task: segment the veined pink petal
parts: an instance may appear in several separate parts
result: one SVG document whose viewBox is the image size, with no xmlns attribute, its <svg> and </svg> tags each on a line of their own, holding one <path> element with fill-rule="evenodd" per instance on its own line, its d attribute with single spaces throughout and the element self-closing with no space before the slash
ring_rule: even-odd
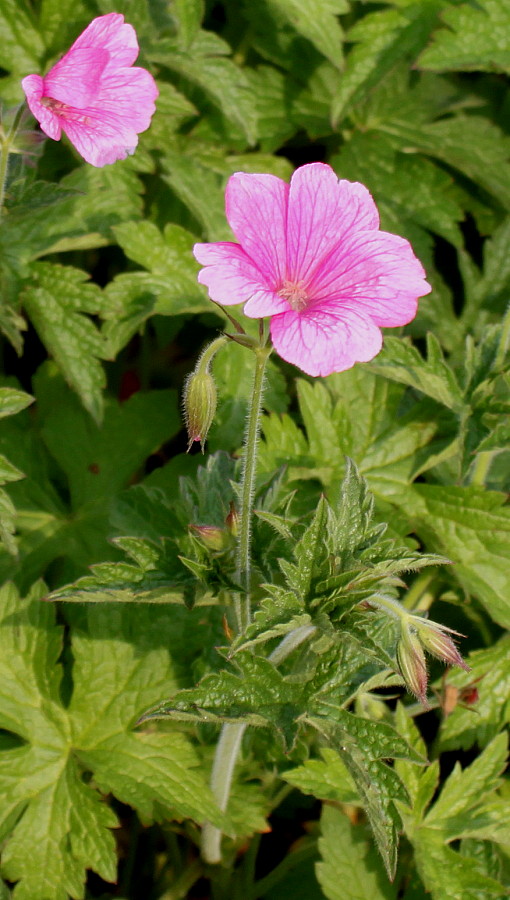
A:
<svg viewBox="0 0 510 900">
<path fill-rule="evenodd" d="M 61 127 L 59 118 L 51 109 L 44 106 L 40 101 L 43 96 L 44 86 L 44 82 L 41 76 L 34 74 L 25 77 L 22 81 L 22 86 L 25 93 L 30 110 L 39 123 L 43 131 L 52 139 L 57 140 L 61 139 Z"/>
<path fill-rule="evenodd" d="M 230 226 L 243 249 L 260 271 L 266 283 L 277 290 L 285 278 L 287 201 L 289 186 L 274 175 L 247 175 L 243 173 L 235 173 L 228 181 L 226 192 L 226 213 Z"/>
<path fill-rule="evenodd" d="M 22 81 L 30 108 L 47 135 L 58 140 L 63 130 L 82 156 L 92 165 L 101 166 L 123 159 L 134 151 L 138 142 L 138 134 L 148 128 L 154 111 L 158 89 L 150 73 L 143 68 L 131 66 L 138 53 L 136 34 L 132 26 L 125 24 L 123 15 L 112 13 L 94 20 L 44 79 L 30 75 Z"/>
<path fill-rule="evenodd" d="M 363 185 L 338 179 L 331 167 L 320 162 L 298 167 L 291 179 L 289 199 L 288 218 L 287 276 L 289 280 L 307 281 L 325 258 L 353 231 L 376 230 L 379 226 L 379 218 L 376 206 L 369 192 Z"/>
<path fill-rule="evenodd" d="M 261 315 L 268 315 L 286 308 L 287 304 L 266 287 L 263 279 L 257 268 L 239 245 L 231 242 L 195 244 L 193 251 L 196 259 L 206 267 L 199 272 L 198 281 L 207 286 L 210 298 L 223 305 L 232 305 L 247 301 L 247 306 L 254 303 L 257 308 L 270 309 Z M 258 311 L 254 317 L 259 317 Z"/>
<path fill-rule="evenodd" d="M 423 267 L 414 254 L 408 240 L 385 232 L 352 232 L 335 250 L 316 271 L 309 287 L 314 303 L 325 309 L 352 309 L 370 317 L 375 324 L 382 327 L 393 327 L 406 324 L 412 320 L 416 314 L 418 297 L 426 295 L 431 289 L 425 278 Z"/>
<path fill-rule="evenodd" d="M 82 108 L 94 102 L 99 93 L 102 76 L 109 60 L 109 55 L 107 51 L 95 48 L 82 48 L 68 52 L 50 71 L 44 79 L 44 95 L 69 106 Z"/>
<path fill-rule="evenodd" d="M 91 47 L 108 51 L 112 63 L 117 67 L 124 67 L 131 66 L 138 56 L 139 48 L 135 30 L 130 24 L 124 23 L 124 15 L 117 13 L 112 13 L 95 18 L 80 35 L 71 47 L 67 54 L 72 54 L 75 50 Z"/>
<path fill-rule="evenodd" d="M 342 311 L 341 315 L 320 309 L 313 309 L 304 313 L 291 310 L 282 314 L 274 316 L 271 320 L 271 335 L 275 349 L 283 359 L 296 365 L 309 375 L 316 376 L 324 376 L 351 368 L 355 363 L 370 360 L 380 351 L 382 344 L 382 336 L 378 327 L 369 319 L 350 310 Z"/>
</svg>

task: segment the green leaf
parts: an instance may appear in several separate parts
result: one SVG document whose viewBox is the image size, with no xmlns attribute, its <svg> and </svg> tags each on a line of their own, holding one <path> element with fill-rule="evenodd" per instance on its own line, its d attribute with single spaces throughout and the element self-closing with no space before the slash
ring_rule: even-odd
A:
<svg viewBox="0 0 510 900">
<path fill-rule="evenodd" d="M 2 35 L 2 39 L 0 51 L 0 65 L 4 68 L 25 75 L 33 70 L 38 71 L 44 51 L 43 41 L 35 26 L 34 15 L 29 3 L 24 0 L 2 0 L 0 11 L 0 28 Z"/>
<path fill-rule="evenodd" d="M 486 491 L 480 488 L 425 484 L 416 484 L 413 488 L 412 512 L 424 535 L 429 538 L 429 545 L 448 556 L 455 564 L 453 572 L 463 586 L 478 597 L 494 620 L 504 627 L 510 626 L 510 579 L 508 561 L 510 553 L 510 509 L 503 505 L 506 499 L 504 495 L 494 491 Z"/>
<path fill-rule="evenodd" d="M 132 728 L 143 708 L 176 684 L 168 647 L 179 647 L 175 618 L 170 620 L 163 611 L 95 607 L 77 611 L 71 645 L 73 664 L 72 691 L 69 705 L 65 708 L 60 700 L 62 629 L 55 625 L 55 607 L 39 600 L 40 592 L 23 602 L 10 585 L 1 591 L 0 658 L 0 726 L 23 740 L 16 746 L 1 751 L 0 782 L 3 798 L 0 827 L 8 830 L 1 867 L 5 878 L 18 882 L 13 895 L 24 900 L 83 898 L 86 868 L 93 868 L 104 880 L 115 880 L 116 860 L 114 838 L 110 830 L 118 820 L 93 785 L 131 804 L 148 820 L 157 815 L 190 816 L 199 822 L 206 818 L 221 826 L 223 822 L 197 764 L 193 749 L 183 734 L 133 733 Z M 92 781 L 84 780 L 84 772 L 93 772 Z"/>
<path fill-rule="evenodd" d="M 423 827 L 418 830 L 417 835 L 413 842 L 417 867 L 425 887 L 433 900 L 478 900 L 479 896 L 501 898 L 507 894 L 506 888 L 496 880 L 481 873 L 475 860 L 467 858 L 444 844 L 442 836 L 433 829 Z"/>
<path fill-rule="evenodd" d="M 148 58 L 165 66 L 191 83 L 198 86 L 221 111 L 227 120 L 232 120 L 245 136 L 250 144 L 256 143 L 256 118 L 254 105 L 247 80 L 242 69 L 229 59 L 230 47 L 216 33 L 199 30 L 191 44 L 185 52 L 169 40 L 160 40 L 148 49 Z"/>
<path fill-rule="evenodd" d="M 283 775 L 284 780 L 306 793 L 311 794 L 320 799 L 346 804 L 362 805 L 353 781 L 345 765 L 336 751 L 330 748 L 324 747 L 321 751 L 322 760 L 311 759 L 306 761 L 303 765 L 286 771 Z"/>
<path fill-rule="evenodd" d="M 500 777 L 506 766 L 508 750 L 507 734 L 501 734 L 490 743 L 471 765 L 462 770 L 458 762 L 444 785 L 440 795 L 426 816 L 425 823 L 427 827 L 441 829 L 448 841 L 458 838 L 468 831 L 474 830 L 470 826 L 470 818 L 483 811 L 484 802 L 488 796 L 500 783 Z"/>
<path fill-rule="evenodd" d="M 445 25 L 434 33 L 432 44 L 424 51 L 419 60 L 419 65 L 424 68 L 439 71 L 457 70 L 468 71 L 482 70 L 491 72 L 500 71 L 510 73 L 510 42 L 508 37 L 510 29 L 510 10 L 505 0 L 483 0 L 475 6 L 465 3 L 456 6 L 446 7 L 441 17 Z"/>
<path fill-rule="evenodd" d="M 299 726 L 298 719 L 302 709 L 303 686 L 287 681 L 269 660 L 254 656 L 248 651 L 235 656 L 233 671 L 225 670 L 205 676 L 195 688 L 180 692 L 167 702 L 159 704 L 144 715 L 142 721 L 154 718 L 172 718 L 183 721 L 243 723 L 256 726 L 274 727 L 282 739 L 287 750 L 293 746 Z"/>
<path fill-rule="evenodd" d="M 462 407 L 463 395 L 453 371 L 445 361 L 439 343 L 431 332 L 427 337 L 427 358 L 426 362 L 412 344 L 397 338 L 386 338 L 384 350 L 371 365 L 372 370 L 389 378 L 417 389 L 438 402 L 455 411 Z"/>
<path fill-rule="evenodd" d="M 347 41 L 356 43 L 347 58 L 346 64 L 331 111 L 333 123 L 336 125 L 349 109 L 363 98 L 399 60 L 416 56 L 424 46 L 435 21 L 440 4 L 433 2 L 406 3 L 404 9 L 391 9 L 364 15 L 347 34 Z"/>
<path fill-rule="evenodd" d="M 321 837 L 318 844 L 322 860 L 316 864 L 317 877 L 326 897 L 330 900 L 366 900 L 369 896 L 373 900 L 393 900 L 397 897 L 395 885 L 390 883 L 372 844 L 367 838 L 366 829 L 361 825 L 352 825 L 344 811 L 324 805 L 321 817 Z"/>
<path fill-rule="evenodd" d="M 16 414 L 27 407 L 34 402 L 34 398 L 23 391 L 9 387 L 0 387 L 0 418 Z"/>
<path fill-rule="evenodd" d="M 102 390 L 107 382 L 99 359 L 104 357 L 105 349 L 99 333 L 92 321 L 82 313 L 97 314 L 102 306 L 101 290 L 91 283 L 87 283 L 88 275 L 77 269 L 39 262 L 32 267 L 32 282 L 24 289 L 24 304 L 41 339 L 55 359 L 64 376 L 70 385 L 79 395 L 85 407 L 96 421 L 100 421 L 103 413 Z"/>
<path fill-rule="evenodd" d="M 478 697 L 474 707 L 476 714 L 469 708 L 463 709 L 459 705 L 442 723 L 439 740 L 441 749 L 446 751 L 459 748 L 467 750 L 475 744 L 484 747 L 510 722 L 510 706 L 507 699 L 510 694 L 510 669 L 508 662 L 510 651 L 510 637 L 504 636 L 491 647 L 476 651 L 468 657 L 471 673 L 452 672 L 448 678 L 448 685 L 460 690 L 473 684 L 477 689 Z"/>
<path fill-rule="evenodd" d="M 274 6 L 299 34 L 308 39 L 320 53 L 324 55 L 337 68 L 341 67 L 343 56 L 342 48 L 343 38 L 343 32 L 336 14 L 346 13 L 350 9 L 346 0 L 270 0 L 269 6 Z"/>
</svg>

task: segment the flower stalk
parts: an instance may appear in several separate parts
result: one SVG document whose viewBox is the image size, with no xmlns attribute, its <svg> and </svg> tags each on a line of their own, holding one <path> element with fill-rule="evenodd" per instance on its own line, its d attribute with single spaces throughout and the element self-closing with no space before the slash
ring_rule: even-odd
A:
<svg viewBox="0 0 510 900">
<path fill-rule="evenodd" d="M 236 557 L 236 578 L 244 592 L 234 595 L 234 601 L 237 627 L 240 634 L 245 631 L 251 620 L 251 599 L 250 592 L 251 570 L 251 529 L 256 478 L 258 441 L 263 400 L 266 364 L 272 349 L 262 343 L 253 349 L 256 359 L 252 390 L 244 442 L 244 450 L 241 483 L 241 507 L 238 522 L 238 539 Z M 216 749 L 210 784 L 214 796 L 221 810 L 226 812 L 235 766 L 246 724 L 225 724 L 222 729 Z M 209 863 L 221 862 L 221 830 L 209 823 L 205 823 L 202 833 L 202 858 Z"/>
</svg>

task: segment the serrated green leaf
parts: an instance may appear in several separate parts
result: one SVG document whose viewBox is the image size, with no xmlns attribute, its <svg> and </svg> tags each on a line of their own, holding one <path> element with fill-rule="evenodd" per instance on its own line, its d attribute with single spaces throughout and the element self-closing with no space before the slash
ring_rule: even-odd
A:
<svg viewBox="0 0 510 900">
<path fill-rule="evenodd" d="M 70 703 L 64 708 L 60 698 L 62 629 L 55 625 L 55 607 L 40 600 L 40 591 L 24 602 L 10 586 L 1 590 L 0 657 L 0 726 L 23 740 L 23 744 L 1 751 L 0 781 L 4 800 L 0 816 L 0 828 L 9 825 L 1 867 L 8 880 L 17 881 L 13 896 L 28 900 L 83 898 L 86 868 L 93 868 L 104 880 L 115 880 L 116 862 L 114 839 L 110 829 L 117 824 L 116 816 L 96 791 L 93 784 L 133 805 L 145 819 L 163 815 L 190 816 L 199 822 L 206 818 L 221 827 L 224 821 L 213 800 L 189 742 L 180 734 L 133 733 L 132 728 L 143 708 L 177 683 L 168 650 L 179 645 L 175 618 L 170 620 L 163 611 L 92 608 L 77 611 L 72 632 L 73 682 Z M 90 784 L 83 779 L 84 771 L 95 773 Z"/>
<path fill-rule="evenodd" d="M 2 43 L 0 51 L 0 64 L 4 68 L 24 75 L 33 70 L 38 71 L 41 59 L 44 53 L 44 44 L 35 24 L 33 11 L 27 2 L 18 2 L 18 0 L 2 0 L 0 12 L 0 27 L 2 34 Z"/>
<path fill-rule="evenodd" d="M 444 785 L 440 795 L 426 816 L 425 823 L 427 827 L 440 829 L 448 841 L 458 838 L 464 834 L 464 830 L 472 832 L 474 827 L 470 820 L 483 812 L 487 795 L 494 791 L 506 766 L 508 750 L 507 734 L 501 734 L 493 740 L 469 766 L 462 770 L 458 762 Z"/>
<path fill-rule="evenodd" d="M 379 11 L 363 16 L 347 35 L 347 40 L 356 43 L 347 58 L 345 70 L 340 81 L 337 94 L 333 102 L 331 112 L 333 123 L 337 124 L 347 110 L 362 99 L 400 59 L 416 56 L 424 46 L 435 21 L 440 3 L 430 2 L 407 3 L 404 10 L 394 9 Z"/>
<path fill-rule="evenodd" d="M 324 747 L 321 751 L 322 760 L 311 759 L 306 761 L 303 765 L 286 771 L 283 775 L 284 780 L 298 788 L 305 793 L 312 794 L 319 799 L 348 804 L 362 805 L 353 781 L 345 765 L 336 751 L 330 748 Z"/>
<path fill-rule="evenodd" d="M 508 627 L 510 623 L 509 583 L 510 529 L 510 510 L 504 505 L 505 499 L 504 494 L 475 487 L 464 487 L 423 484 L 417 484 L 412 488 L 415 499 L 413 513 L 420 522 L 424 534 L 430 536 L 433 548 L 445 553 L 455 563 L 454 574 L 467 589 L 477 595 L 493 619 L 504 627 Z"/>
<path fill-rule="evenodd" d="M 510 695 L 510 669 L 508 662 L 510 651 L 510 637 L 504 636 L 492 647 L 474 652 L 468 658 L 471 669 L 469 673 L 452 672 L 448 679 L 448 684 L 459 690 L 470 685 L 476 687 L 478 695 L 475 703 L 476 714 L 469 708 L 463 709 L 459 705 L 442 723 L 439 737 L 441 749 L 446 751 L 459 748 L 467 750 L 476 743 L 483 748 L 510 722 L 510 705 L 507 700 Z"/>
<path fill-rule="evenodd" d="M 317 877 L 326 897 L 330 900 L 364 900 L 368 897 L 378 900 L 393 900 L 397 897 L 395 885 L 391 884 L 371 843 L 367 838 L 365 828 L 361 825 L 353 825 L 343 811 L 324 805 L 321 817 L 321 837 L 318 842 L 322 860 L 316 864 Z"/>
<path fill-rule="evenodd" d="M 433 43 L 420 55 L 419 66 L 436 71 L 458 70 L 467 71 L 485 70 L 490 72 L 497 71 L 510 72 L 510 42 L 508 37 L 510 29 L 510 10 L 505 0 L 483 0 L 476 6 L 466 3 L 451 7 L 446 7 L 441 17 L 445 26 L 437 30 L 433 36 Z"/>
<path fill-rule="evenodd" d="M 469 859 L 444 844 L 441 835 L 432 829 L 419 828 L 418 837 L 413 841 L 417 868 L 427 891 L 434 900 L 478 900 L 479 896 L 500 898 L 507 894 L 505 887 L 496 880 L 481 873 L 475 860 Z"/>
<path fill-rule="evenodd" d="M 82 313 L 97 313 L 102 305 L 101 291 L 94 285 L 87 282 L 89 276 L 80 270 L 46 263 L 37 263 L 32 268 L 33 281 L 24 289 L 24 304 L 40 337 L 54 357 L 68 383 L 77 392 L 85 407 L 97 422 L 101 420 L 103 411 L 102 390 L 107 382 L 99 359 L 104 357 L 105 349 L 100 335 L 92 321 Z"/>
<path fill-rule="evenodd" d="M 335 67 L 340 68 L 343 60 L 343 32 L 336 15 L 347 12 L 349 7 L 346 0 L 305 0 L 270 0 L 270 4 L 275 6 L 299 34 L 308 39 L 320 53 L 325 55 Z"/>
<path fill-rule="evenodd" d="M 386 338 L 384 351 L 379 355 L 376 362 L 370 365 L 373 370 L 387 377 L 421 391 L 440 403 L 455 411 L 460 409 L 463 401 L 463 395 L 453 371 L 446 363 L 439 344 L 433 334 L 429 333 L 427 343 L 427 357 L 426 361 L 411 344 L 396 338 Z"/>
</svg>

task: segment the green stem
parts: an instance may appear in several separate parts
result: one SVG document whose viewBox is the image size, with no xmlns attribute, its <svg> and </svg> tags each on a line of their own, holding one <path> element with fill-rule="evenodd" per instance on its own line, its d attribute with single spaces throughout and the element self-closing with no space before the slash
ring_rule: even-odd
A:
<svg viewBox="0 0 510 900">
<path fill-rule="evenodd" d="M 239 632 L 243 632 L 249 624 L 251 617 L 250 580 L 251 562 L 251 523 L 255 487 L 258 441 L 262 408 L 265 368 L 271 349 L 262 345 L 254 349 L 256 363 L 251 400 L 244 443 L 244 453 L 241 483 L 241 504 L 236 562 L 236 576 L 239 583 L 244 590 L 244 600 L 238 595 L 234 597 L 237 625 Z M 227 808 L 234 770 L 246 724 L 227 724 L 223 726 L 216 750 L 210 785 L 219 807 L 223 812 Z M 209 863 L 217 863 L 221 861 L 221 831 L 210 823 L 205 823 L 202 833 L 202 858 Z"/>
<path fill-rule="evenodd" d="M 243 467 L 241 482 L 241 507 L 240 514 L 236 572 L 237 578 L 245 593 L 241 611 L 241 618 L 238 624 L 240 632 L 245 631 L 251 620 L 250 578 L 251 570 L 251 531 L 254 493 L 255 489 L 257 458 L 257 450 L 260 427 L 266 364 L 271 351 L 269 347 L 259 347 L 254 350 L 256 358 L 256 363 L 251 400 L 244 443 Z"/>
<path fill-rule="evenodd" d="M 494 450 L 478 452 L 476 459 L 472 467 L 469 482 L 470 484 L 478 486 L 484 486 L 492 463 L 495 456 L 496 455 Z"/>
<path fill-rule="evenodd" d="M 0 146 L 0 218 L 2 217 L 8 169 L 10 150 L 10 144 L 7 138 L 3 137 L 2 136 Z"/>
<path fill-rule="evenodd" d="M 501 336 L 494 364 L 496 371 L 502 368 L 508 348 L 510 344 L 510 304 L 509 304 L 503 319 Z"/>
</svg>

